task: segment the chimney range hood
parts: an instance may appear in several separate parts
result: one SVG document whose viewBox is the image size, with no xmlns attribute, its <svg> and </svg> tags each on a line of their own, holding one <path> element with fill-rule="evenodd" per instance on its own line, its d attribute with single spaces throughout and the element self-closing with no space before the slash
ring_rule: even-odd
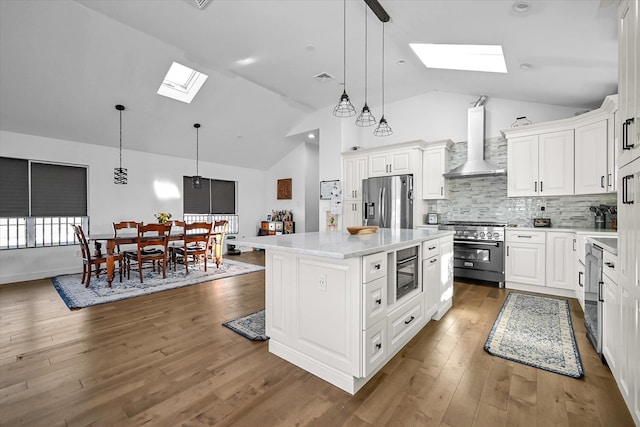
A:
<svg viewBox="0 0 640 427">
<path fill-rule="evenodd" d="M 466 162 L 442 175 L 446 178 L 477 177 L 506 175 L 506 170 L 498 167 L 484 160 L 484 126 L 485 112 L 484 103 L 487 97 L 483 95 L 476 102 L 473 107 L 468 108 L 468 129 L 467 158 Z"/>
</svg>

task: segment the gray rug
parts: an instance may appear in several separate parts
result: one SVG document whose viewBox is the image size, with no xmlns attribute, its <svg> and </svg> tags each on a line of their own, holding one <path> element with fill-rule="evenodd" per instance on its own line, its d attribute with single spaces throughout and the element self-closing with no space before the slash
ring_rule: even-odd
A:
<svg viewBox="0 0 640 427">
<path fill-rule="evenodd" d="M 126 280 L 126 274 L 120 284 L 117 273 L 109 289 L 104 272 L 98 279 L 93 275 L 88 289 L 81 282 L 81 274 L 65 275 L 57 276 L 52 279 L 55 288 L 67 306 L 73 309 L 97 305 L 162 291 L 201 283 L 263 270 L 264 267 L 233 260 L 225 259 L 223 265 L 216 269 L 215 263 L 208 262 L 206 272 L 200 269 L 190 267 L 189 274 L 186 274 L 184 266 L 178 266 L 175 272 L 167 267 L 166 279 L 162 279 L 162 274 L 148 269 L 143 269 L 143 283 L 139 283 L 139 276 L 137 271 L 131 271 L 131 280 Z"/>
<path fill-rule="evenodd" d="M 265 309 L 222 324 L 237 333 L 251 340 L 258 341 L 264 341 L 270 339 L 265 333 Z"/>
<path fill-rule="evenodd" d="M 567 300 L 511 292 L 507 297 L 483 348 L 491 354 L 510 360 L 571 377 L 578 378 L 583 376 L 583 370 L 580 357 L 576 343 Z"/>
</svg>

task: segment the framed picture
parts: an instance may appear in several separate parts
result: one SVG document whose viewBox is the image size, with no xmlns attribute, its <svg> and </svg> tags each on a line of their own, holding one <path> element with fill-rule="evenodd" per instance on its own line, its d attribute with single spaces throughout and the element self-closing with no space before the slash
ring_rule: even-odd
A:
<svg viewBox="0 0 640 427">
<path fill-rule="evenodd" d="M 332 195 L 333 188 L 339 189 L 340 185 L 340 180 L 334 180 L 330 181 L 320 181 L 320 200 L 330 200 Z"/>
<path fill-rule="evenodd" d="M 286 179 L 277 179 L 277 200 L 287 200 L 292 199 L 292 181 L 291 177 Z"/>
</svg>

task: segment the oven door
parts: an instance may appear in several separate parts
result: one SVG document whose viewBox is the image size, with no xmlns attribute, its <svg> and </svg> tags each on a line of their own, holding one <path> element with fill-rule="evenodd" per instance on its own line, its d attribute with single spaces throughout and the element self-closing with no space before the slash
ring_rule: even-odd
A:
<svg viewBox="0 0 640 427">
<path fill-rule="evenodd" d="M 478 241 L 454 240 L 454 276 L 496 282 L 501 286 L 504 282 L 504 242 L 486 241 Z"/>
</svg>

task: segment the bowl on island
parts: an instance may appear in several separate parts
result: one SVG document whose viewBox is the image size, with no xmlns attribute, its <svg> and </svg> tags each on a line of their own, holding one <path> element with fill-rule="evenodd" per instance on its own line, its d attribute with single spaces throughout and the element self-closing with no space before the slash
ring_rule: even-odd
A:
<svg viewBox="0 0 640 427">
<path fill-rule="evenodd" d="M 347 231 L 352 235 L 358 235 L 371 234 L 376 233 L 379 227 L 377 226 L 350 226 L 352 227 L 347 227 Z"/>
</svg>

